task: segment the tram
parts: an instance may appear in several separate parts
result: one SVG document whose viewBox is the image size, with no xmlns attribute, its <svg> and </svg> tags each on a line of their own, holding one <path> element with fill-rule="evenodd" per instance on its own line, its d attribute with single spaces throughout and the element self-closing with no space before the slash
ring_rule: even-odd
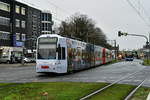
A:
<svg viewBox="0 0 150 100">
<path fill-rule="evenodd" d="M 66 73 L 74 71 L 81 70 L 107 63 L 111 61 L 112 61 L 113 57 L 111 51 L 103 47 L 88 43 L 79 41 L 77 40 L 64 37 L 61 36 L 56 34 L 46 34 L 39 36 L 37 40 L 37 45 L 36 64 L 36 72 L 41 73 Z"/>
</svg>

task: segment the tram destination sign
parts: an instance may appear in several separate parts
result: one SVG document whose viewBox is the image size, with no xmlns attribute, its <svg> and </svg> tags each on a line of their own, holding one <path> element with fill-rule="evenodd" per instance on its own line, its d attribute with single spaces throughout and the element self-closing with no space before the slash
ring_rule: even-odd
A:
<svg viewBox="0 0 150 100">
<path fill-rule="evenodd" d="M 43 37 L 45 38 L 41 38 L 39 39 L 39 43 L 56 43 L 57 42 L 57 38 L 53 37 Z"/>
</svg>

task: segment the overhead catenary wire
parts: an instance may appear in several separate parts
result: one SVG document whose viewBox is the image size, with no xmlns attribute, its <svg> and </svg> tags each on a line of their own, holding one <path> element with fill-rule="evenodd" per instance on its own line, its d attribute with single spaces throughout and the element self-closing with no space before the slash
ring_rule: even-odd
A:
<svg viewBox="0 0 150 100">
<path fill-rule="evenodd" d="M 140 12 L 130 1 L 131 0 L 126 0 L 128 3 L 134 10 L 143 21 L 148 27 L 150 27 L 150 23 L 146 21 L 142 14 Z M 144 9 L 144 12 L 148 15 L 146 12 L 146 11 L 143 6 L 142 9 Z"/>
<path fill-rule="evenodd" d="M 141 2 L 141 0 L 139 0 L 138 3 L 138 8 L 139 12 L 143 14 L 148 17 L 149 17 L 149 15 L 144 7 Z"/>
<path fill-rule="evenodd" d="M 63 20 L 57 17 L 58 13 L 57 12 L 58 9 L 62 11 L 61 12 L 63 11 L 65 13 L 67 13 L 67 11 L 65 12 L 65 10 L 64 10 L 55 4 L 51 2 L 48 0 L 47 1 L 49 2 L 46 4 L 51 5 L 56 8 L 56 11 L 50 9 L 49 11 L 53 14 L 53 19 L 58 22 L 62 22 Z M 28 0 L 19 0 L 17 1 L 22 1 L 24 3 L 36 8 L 40 8 L 42 11 L 42 8 L 41 8 L 38 6 L 32 3 L 27 1 Z M 37 0 L 40 2 L 41 2 L 41 0 Z M 43 11 L 44 11 L 45 10 L 43 10 Z"/>
<path fill-rule="evenodd" d="M 60 10 L 68 15 L 70 15 L 70 12 L 62 8 L 51 2 L 49 1 L 51 0 L 47 0 L 49 4 L 50 4 L 58 9 L 60 9 Z"/>
<path fill-rule="evenodd" d="M 50 8 L 50 10 L 53 15 L 53 18 L 59 22 L 62 22 L 63 20 L 61 19 L 62 18 L 60 14 L 62 14 L 63 13 L 68 16 L 69 15 L 70 15 L 68 11 L 63 9 L 63 8 L 60 7 L 53 3 L 48 0 L 46 0 L 47 1 L 46 4 L 47 4 L 52 7 L 52 8 Z M 41 0 L 38 0 L 39 2 L 41 2 Z M 56 10 L 52 10 L 52 8 Z M 62 12 L 60 13 L 60 12 Z M 52 6 L 53 6 L 53 7 Z M 59 13 L 58 12 L 59 12 Z"/>
<path fill-rule="evenodd" d="M 142 0 L 139 0 L 138 5 L 139 6 L 138 9 L 142 16 L 143 13 L 143 17 L 147 17 L 145 18 L 148 22 L 149 24 L 150 22 L 150 16 L 146 10 L 145 8 L 140 1 Z"/>
<path fill-rule="evenodd" d="M 27 1 L 28 0 L 19 0 L 17 1 L 21 1 L 26 4 L 32 7 L 37 9 L 41 9 L 40 6 L 39 6 Z"/>
<path fill-rule="evenodd" d="M 66 15 L 70 15 L 70 12 L 64 9 L 53 3 L 49 0 L 45 0 L 48 1 L 45 3 L 51 6 L 52 6 L 58 10 L 59 8 L 59 11 L 65 13 Z M 41 2 L 41 0 L 39 0 L 37 1 Z M 56 12 L 55 11 L 55 13 L 56 13 Z"/>
<path fill-rule="evenodd" d="M 61 22 L 64 21 L 58 18 L 54 17 L 53 17 L 53 19 L 57 20 L 57 21 Z"/>
<path fill-rule="evenodd" d="M 69 11 L 66 10 L 62 8 L 51 2 L 49 1 L 51 0 L 47 0 L 49 5 L 51 5 L 55 7 L 56 9 L 55 15 L 53 16 L 55 16 L 54 19 L 61 22 L 64 20 L 61 19 L 57 17 L 59 16 L 60 17 L 58 13 L 58 9 L 61 13 L 62 11 L 65 15 L 69 16 L 70 15 Z"/>
<path fill-rule="evenodd" d="M 145 15 L 149 17 L 149 15 L 143 6 L 142 4 L 141 6 L 143 11 Z"/>
</svg>

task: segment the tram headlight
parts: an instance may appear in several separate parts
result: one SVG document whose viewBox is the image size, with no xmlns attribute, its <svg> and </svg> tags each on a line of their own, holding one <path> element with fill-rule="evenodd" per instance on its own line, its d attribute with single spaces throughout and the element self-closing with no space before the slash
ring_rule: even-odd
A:
<svg viewBox="0 0 150 100">
<path fill-rule="evenodd" d="M 6 55 L 6 52 L 4 52 L 3 55 Z"/>
<path fill-rule="evenodd" d="M 50 65 L 57 65 L 55 64 L 57 63 L 54 62 L 50 63 Z"/>
</svg>

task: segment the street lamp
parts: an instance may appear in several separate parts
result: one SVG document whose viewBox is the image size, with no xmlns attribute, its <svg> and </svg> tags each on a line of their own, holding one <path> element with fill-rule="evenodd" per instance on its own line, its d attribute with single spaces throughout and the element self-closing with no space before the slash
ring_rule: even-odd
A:
<svg viewBox="0 0 150 100">
<path fill-rule="evenodd" d="M 117 47 L 116 40 L 106 40 L 109 41 L 113 41 L 114 43 L 114 48 L 115 52 L 114 50 L 115 54 L 115 59 L 117 59 L 117 54 L 118 56 L 117 51 Z"/>
<path fill-rule="evenodd" d="M 146 40 L 146 46 L 147 48 L 150 44 L 149 43 L 150 41 L 149 41 L 147 36 L 143 35 L 131 34 L 129 34 L 125 32 L 118 31 L 118 36 L 121 37 L 122 35 L 127 36 L 128 35 L 133 36 L 144 37 Z M 147 63 L 148 61 L 148 53 L 147 55 Z M 150 47 L 149 49 L 149 54 L 150 52 Z"/>
<path fill-rule="evenodd" d="M 131 34 L 129 34 L 125 32 L 118 31 L 118 36 L 121 37 L 122 35 L 127 36 L 128 35 L 133 36 L 144 37 L 146 40 L 146 45 L 148 45 L 149 44 L 148 39 L 148 37 L 144 35 Z"/>
</svg>

